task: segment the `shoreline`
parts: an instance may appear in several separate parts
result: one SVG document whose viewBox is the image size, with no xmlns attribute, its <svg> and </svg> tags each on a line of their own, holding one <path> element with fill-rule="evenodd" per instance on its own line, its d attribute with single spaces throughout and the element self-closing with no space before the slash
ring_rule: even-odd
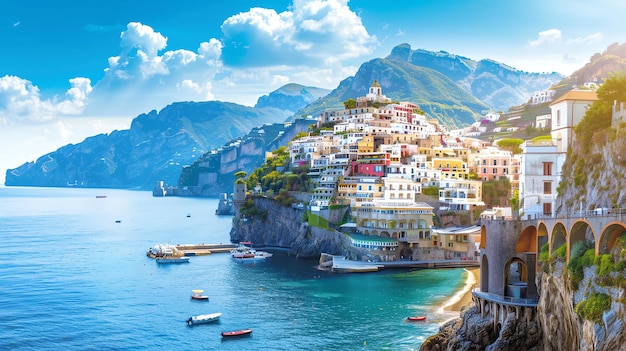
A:
<svg viewBox="0 0 626 351">
<path fill-rule="evenodd" d="M 467 272 L 467 277 L 464 286 L 453 295 L 447 300 L 443 304 L 439 309 L 438 312 L 441 313 L 460 312 L 462 308 L 466 306 L 472 302 L 472 290 L 479 280 L 480 276 L 480 268 L 474 268 L 468 269 L 467 268 L 463 269 Z"/>
</svg>

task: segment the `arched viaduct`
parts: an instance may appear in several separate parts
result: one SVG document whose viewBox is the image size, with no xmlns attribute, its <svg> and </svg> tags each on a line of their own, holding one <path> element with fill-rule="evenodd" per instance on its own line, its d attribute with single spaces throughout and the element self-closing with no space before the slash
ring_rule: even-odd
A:
<svg viewBox="0 0 626 351">
<path fill-rule="evenodd" d="M 548 217 L 544 218 L 508 220 L 501 219 L 483 220 L 481 224 L 480 259 L 480 289 L 474 292 L 474 299 L 480 307 L 483 314 L 489 313 L 493 315 L 496 326 L 503 321 L 508 313 L 534 314 L 539 296 L 535 280 L 540 250 L 543 245 L 548 244 L 550 254 L 566 244 L 566 259 L 569 263 L 571 248 L 578 242 L 586 240 L 594 243 L 596 255 L 609 253 L 619 236 L 626 232 L 626 209 L 618 209 L 609 214 L 552 218 Z"/>
</svg>

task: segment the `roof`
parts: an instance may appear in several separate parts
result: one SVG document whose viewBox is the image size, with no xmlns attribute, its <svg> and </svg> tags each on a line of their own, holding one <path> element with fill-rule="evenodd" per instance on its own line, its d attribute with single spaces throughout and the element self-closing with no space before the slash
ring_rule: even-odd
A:
<svg viewBox="0 0 626 351">
<path fill-rule="evenodd" d="M 590 101 L 594 101 L 599 100 L 595 91 L 587 90 L 571 90 L 552 102 L 550 105 L 551 106 L 560 102 L 568 100 L 577 100 Z"/>
<path fill-rule="evenodd" d="M 371 87 L 380 87 L 379 82 L 378 84 L 377 80 L 374 80 L 374 81 Z"/>
</svg>

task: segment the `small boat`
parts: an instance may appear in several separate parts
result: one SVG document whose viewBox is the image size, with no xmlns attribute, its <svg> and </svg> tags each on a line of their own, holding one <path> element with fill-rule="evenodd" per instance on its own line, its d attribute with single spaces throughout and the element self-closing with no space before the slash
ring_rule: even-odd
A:
<svg viewBox="0 0 626 351">
<path fill-rule="evenodd" d="M 231 250 L 232 257 L 238 260 L 243 261 L 249 261 L 262 260 L 273 256 L 273 254 L 265 251 L 259 251 L 247 245 L 251 245 L 251 242 L 240 242 L 239 246 Z"/>
<path fill-rule="evenodd" d="M 209 299 L 209 297 L 205 295 L 203 295 L 201 294 L 205 291 L 197 289 L 196 290 L 192 290 L 193 294 L 191 295 L 191 299 L 196 300 L 204 300 L 208 301 Z"/>
<path fill-rule="evenodd" d="M 233 337 L 247 335 L 251 333 L 252 333 L 252 329 L 241 329 L 243 330 L 229 331 L 225 331 L 221 333 L 222 337 Z"/>
<path fill-rule="evenodd" d="M 205 314 L 191 317 L 186 321 L 187 325 L 192 326 L 192 325 L 209 323 L 214 322 L 218 320 L 222 314 L 223 313 L 214 313 L 210 314 Z"/>
<path fill-rule="evenodd" d="M 426 316 L 411 316 L 406 318 L 408 319 L 406 320 L 413 321 L 422 321 L 426 320 Z"/>
<path fill-rule="evenodd" d="M 188 263 L 190 258 L 188 257 L 182 257 L 168 256 L 165 256 L 161 257 L 156 257 L 156 262 L 161 264 L 178 263 Z"/>
<path fill-rule="evenodd" d="M 105 195 L 96 195 L 96 198 L 107 198 L 107 196 Z"/>
</svg>

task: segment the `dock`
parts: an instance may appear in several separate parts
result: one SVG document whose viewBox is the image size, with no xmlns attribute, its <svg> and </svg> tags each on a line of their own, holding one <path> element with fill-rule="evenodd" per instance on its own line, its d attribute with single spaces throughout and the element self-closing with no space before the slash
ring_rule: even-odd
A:
<svg viewBox="0 0 626 351">
<path fill-rule="evenodd" d="M 229 252 L 237 246 L 234 244 L 203 244 L 179 244 L 175 245 L 176 250 L 183 253 L 183 256 L 195 256 L 208 255 L 214 253 L 225 253 Z"/>
<path fill-rule="evenodd" d="M 332 272 L 341 273 L 374 272 L 384 269 L 428 269 L 451 268 L 474 268 L 480 266 L 479 262 L 474 260 L 404 260 L 381 262 L 375 262 L 348 260 L 343 256 L 331 255 L 322 253 L 320 260 L 320 269 L 327 270 Z"/>
</svg>

